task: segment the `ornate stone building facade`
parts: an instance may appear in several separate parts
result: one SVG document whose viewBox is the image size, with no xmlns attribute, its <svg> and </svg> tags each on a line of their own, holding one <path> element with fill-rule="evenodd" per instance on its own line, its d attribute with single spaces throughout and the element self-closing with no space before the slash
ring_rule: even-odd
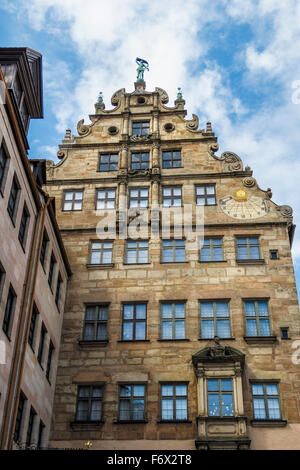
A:
<svg viewBox="0 0 300 470">
<path fill-rule="evenodd" d="M 198 117 L 188 120 L 180 91 L 173 107 L 168 107 L 168 94 L 160 88 L 148 93 L 144 80 L 139 80 L 131 94 L 122 89 L 112 96 L 113 109 L 106 110 L 101 95 L 87 125 L 81 119 L 74 137 L 68 129 L 58 153 L 59 164 L 48 163 L 46 189 L 56 200 L 58 222 L 73 272 L 68 291 L 56 388 L 51 445 L 56 448 L 81 447 L 86 440 L 92 441 L 94 449 L 300 449 L 300 369 L 293 355 L 293 341 L 300 338 L 300 319 L 291 253 L 293 233 L 292 208 L 273 203 L 271 189 L 263 190 L 237 155 L 228 152 L 218 156 L 217 139 L 209 122 L 204 130 L 198 130 Z M 185 229 L 181 232 L 183 213 L 189 216 Z M 170 231 L 164 231 L 171 208 Z"/>
</svg>

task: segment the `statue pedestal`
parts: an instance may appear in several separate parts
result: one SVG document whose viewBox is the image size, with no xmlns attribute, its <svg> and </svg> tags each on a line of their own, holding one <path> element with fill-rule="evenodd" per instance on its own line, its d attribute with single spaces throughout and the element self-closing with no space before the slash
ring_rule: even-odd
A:
<svg viewBox="0 0 300 470">
<path fill-rule="evenodd" d="M 142 80 L 141 81 L 137 81 L 134 83 L 135 89 L 136 91 L 143 92 L 146 88 L 146 82 Z"/>
</svg>

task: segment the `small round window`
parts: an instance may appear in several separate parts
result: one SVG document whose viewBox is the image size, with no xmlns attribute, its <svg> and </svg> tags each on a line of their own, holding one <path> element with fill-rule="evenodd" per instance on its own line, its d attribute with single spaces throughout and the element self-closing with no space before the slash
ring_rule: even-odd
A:
<svg viewBox="0 0 300 470">
<path fill-rule="evenodd" d="M 119 132 L 118 131 L 117 127 L 113 126 L 112 126 L 108 128 L 108 131 L 110 135 L 115 135 Z"/>
<path fill-rule="evenodd" d="M 144 97 L 138 97 L 137 101 L 139 105 L 140 104 L 144 104 L 146 101 Z"/>
<path fill-rule="evenodd" d="M 164 128 L 166 132 L 172 132 L 175 128 L 175 127 L 172 123 L 168 123 L 164 125 Z"/>
</svg>

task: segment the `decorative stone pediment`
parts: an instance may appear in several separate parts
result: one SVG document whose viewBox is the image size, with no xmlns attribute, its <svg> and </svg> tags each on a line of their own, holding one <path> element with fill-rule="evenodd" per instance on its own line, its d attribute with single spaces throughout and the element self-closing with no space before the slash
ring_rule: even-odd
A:
<svg viewBox="0 0 300 470">
<path fill-rule="evenodd" d="M 127 175 L 128 173 L 128 177 L 150 177 L 151 175 L 151 169 L 140 169 L 136 170 L 128 170 Z"/>
<path fill-rule="evenodd" d="M 140 143 L 138 142 L 144 143 L 148 143 L 152 142 L 152 134 L 148 134 L 146 135 L 134 135 L 130 136 L 130 140 L 131 142 Z"/>
<path fill-rule="evenodd" d="M 243 164 L 241 159 L 239 156 L 232 152 L 223 152 L 219 158 L 216 154 L 214 153 L 218 151 L 219 147 L 217 143 L 214 143 L 209 146 L 209 154 L 216 160 L 221 161 L 225 163 L 226 170 L 230 172 L 233 171 L 242 171 L 243 169 Z"/>
<path fill-rule="evenodd" d="M 293 210 L 290 206 L 286 205 L 281 205 L 283 206 L 277 206 L 277 211 L 279 211 L 281 216 L 287 221 L 287 224 L 289 230 L 292 227 L 293 223 Z"/>
<path fill-rule="evenodd" d="M 223 346 L 219 344 L 219 340 L 215 340 L 215 346 L 208 346 L 194 354 L 192 357 L 192 361 L 195 367 L 199 364 L 217 362 L 234 362 L 234 363 L 238 362 L 242 365 L 244 364 L 245 356 L 242 352 L 232 347 L 227 345 Z"/>
<path fill-rule="evenodd" d="M 118 90 L 113 94 L 113 95 L 111 99 L 111 104 L 114 106 L 118 106 L 120 103 L 121 98 L 125 95 L 125 88 L 123 88 Z"/>
<path fill-rule="evenodd" d="M 155 92 L 158 92 L 161 103 L 166 104 L 169 102 L 169 97 L 166 91 L 161 88 L 157 87 L 155 88 Z"/>
<path fill-rule="evenodd" d="M 195 131 L 198 130 L 199 124 L 199 119 L 197 115 L 194 114 L 192 115 L 193 119 L 191 120 L 185 120 L 186 122 L 186 128 L 191 131 Z"/>
<path fill-rule="evenodd" d="M 186 119 L 183 117 L 182 116 L 180 117 L 183 122 L 184 122 L 186 129 L 192 133 L 201 134 L 205 133 L 204 132 L 204 129 L 198 129 L 199 125 L 199 119 L 197 115 L 196 114 L 192 114 L 192 119 Z M 176 102 L 180 101 L 181 100 L 176 100 Z"/>
<path fill-rule="evenodd" d="M 85 137 L 90 134 L 91 130 L 92 127 L 94 123 L 93 123 L 89 125 L 84 125 L 84 119 L 81 119 L 77 124 L 77 131 L 79 136 L 81 137 Z"/>
</svg>

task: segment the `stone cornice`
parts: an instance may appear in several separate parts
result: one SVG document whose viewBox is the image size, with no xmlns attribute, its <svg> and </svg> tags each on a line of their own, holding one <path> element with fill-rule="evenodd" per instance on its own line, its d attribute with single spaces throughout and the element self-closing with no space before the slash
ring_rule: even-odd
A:
<svg viewBox="0 0 300 470">
<path fill-rule="evenodd" d="M 251 222 L 229 223 L 213 223 L 215 224 L 206 223 L 204 224 L 205 228 L 217 228 L 221 227 L 226 229 L 227 228 L 237 227 L 254 226 L 259 226 L 263 227 L 270 228 L 274 225 L 279 226 L 285 226 L 287 222 L 281 221 L 272 221 L 266 222 Z M 71 232 L 77 231 L 82 232 L 86 231 L 87 232 L 96 232 L 96 226 L 94 227 L 79 227 L 65 228 L 61 227 L 60 230 L 62 232 L 68 232 L 73 231 Z M 169 227 L 171 230 L 175 228 L 173 225 Z M 191 228 L 196 228 L 195 224 L 193 224 Z M 161 223 L 160 226 L 161 228 Z"/>
<path fill-rule="evenodd" d="M 185 174 L 179 173 L 172 175 L 167 175 L 161 174 L 161 180 L 170 180 L 177 179 L 182 181 L 183 179 L 189 180 L 191 179 L 196 180 L 211 179 L 222 178 L 243 177 L 252 175 L 252 171 L 237 171 L 235 172 L 206 173 L 204 174 Z M 71 185 L 78 184 L 78 185 L 95 183 L 93 184 L 106 183 L 118 183 L 117 177 L 113 176 L 115 177 L 99 178 L 66 179 L 62 180 L 58 179 L 47 179 L 47 186 L 56 185 Z M 140 176 L 139 179 L 144 180 L 148 180 L 149 178 L 144 176 Z"/>
<path fill-rule="evenodd" d="M 101 149 L 103 147 L 110 147 L 114 148 L 117 146 L 121 146 L 124 141 L 120 141 L 116 142 L 106 142 L 88 143 L 84 142 L 63 144 L 59 145 L 60 150 L 82 149 L 89 148 Z M 216 142 L 218 137 L 206 136 L 202 133 L 200 137 L 183 138 L 183 139 L 177 138 L 179 139 L 159 139 L 161 145 L 166 144 L 170 144 L 175 145 L 177 144 L 191 142 L 191 143 L 200 142 L 207 142 L 211 141 Z M 127 143 L 133 145 L 139 144 L 139 142 L 135 142 L 128 140 Z M 149 142 L 142 141 L 141 143 L 144 145 L 148 143 L 151 144 L 150 139 Z M 156 138 L 152 140 L 157 140 Z"/>
</svg>

